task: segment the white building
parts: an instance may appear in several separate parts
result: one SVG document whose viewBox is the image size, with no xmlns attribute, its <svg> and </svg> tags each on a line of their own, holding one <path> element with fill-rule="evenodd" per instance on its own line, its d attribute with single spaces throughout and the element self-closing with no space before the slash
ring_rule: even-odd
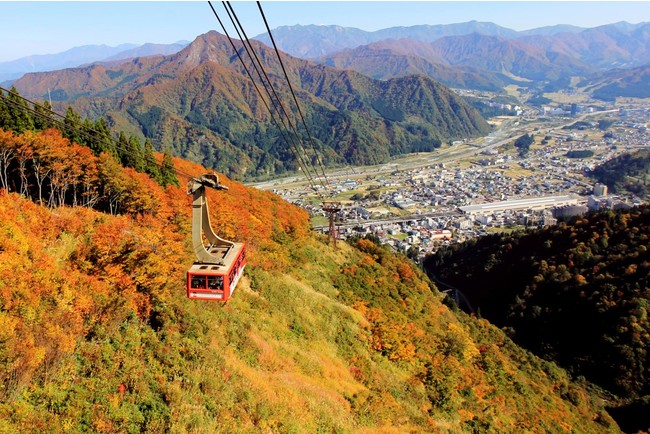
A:
<svg viewBox="0 0 650 434">
<path fill-rule="evenodd" d="M 598 197 L 607 196 L 608 194 L 608 189 L 606 185 L 600 183 L 596 183 L 594 186 L 594 191 L 593 189 L 594 196 Z"/>
<path fill-rule="evenodd" d="M 578 203 L 578 198 L 573 195 L 565 195 L 561 196 L 551 196 L 536 198 L 521 199 L 463 206 L 458 209 L 465 214 L 484 215 L 488 215 L 496 212 L 528 210 L 540 210 L 567 205 L 574 205 Z"/>
<path fill-rule="evenodd" d="M 476 221 L 482 225 L 489 225 L 492 221 L 492 217 L 487 215 L 478 215 Z"/>
</svg>

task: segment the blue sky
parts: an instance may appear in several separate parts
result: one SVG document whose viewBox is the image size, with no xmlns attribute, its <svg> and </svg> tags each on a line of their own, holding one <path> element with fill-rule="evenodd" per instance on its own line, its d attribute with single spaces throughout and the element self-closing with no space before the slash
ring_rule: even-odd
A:
<svg viewBox="0 0 650 434">
<path fill-rule="evenodd" d="M 206 1 L 147 1 L 143 2 L 127 1 L 18 2 L 0 1 L 0 62 L 12 60 L 35 54 L 50 54 L 62 52 L 77 46 L 99 44 L 114 46 L 124 43 L 171 43 L 191 39 L 210 30 L 219 30 L 219 25 Z M 445 24 L 465 22 L 472 20 L 493 22 L 516 31 L 557 24 L 571 24 L 583 27 L 591 27 L 621 21 L 636 23 L 650 20 L 650 1 L 615 2 L 611 1 L 544 2 L 524 1 L 455 1 L 451 2 L 437 1 L 396 2 L 386 1 L 325 1 L 262 1 L 262 7 L 272 29 L 283 25 L 306 24 L 334 24 L 371 31 L 396 26 L 408 26 L 422 24 Z M 255 1 L 233 1 L 232 5 L 250 38 L 266 31 Z M 222 20 L 227 19 L 221 2 L 212 1 Z"/>
</svg>

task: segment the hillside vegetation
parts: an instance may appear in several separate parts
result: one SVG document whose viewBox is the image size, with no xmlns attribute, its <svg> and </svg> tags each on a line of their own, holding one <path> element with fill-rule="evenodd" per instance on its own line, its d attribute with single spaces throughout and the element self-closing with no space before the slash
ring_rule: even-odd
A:
<svg viewBox="0 0 650 434">
<path fill-rule="evenodd" d="M 617 193 L 630 192 L 646 200 L 650 199 L 650 186 L 648 185 L 650 181 L 650 151 L 643 149 L 633 152 L 627 153 L 606 162 L 596 167 L 590 175 L 600 182 L 607 185 L 612 192 Z"/>
<path fill-rule="evenodd" d="M 601 73 L 584 80 L 577 85 L 580 87 L 585 87 L 587 91 L 591 92 L 594 97 L 606 101 L 615 101 L 617 97 L 650 98 L 650 90 L 647 84 L 650 78 L 650 65 L 646 65 L 629 69 L 614 69 Z"/>
<path fill-rule="evenodd" d="M 0 188 L 0 432 L 166 432 L 281 433 L 322 432 L 394 433 L 417 432 L 620 432 L 617 426 L 585 386 L 571 382 L 565 371 L 524 351 L 488 322 L 451 311 L 441 303 L 441 295 L 412 263 L 365 239 L 333 248 L 310 231 L 308 214 L 273 194 L 248 188 L 222 177 L 228 192 L 209 191 L 213 227 L 223 237 L 247 243 L 250 257 L 243 281 L 227 305 L 185 299 L 185 272 L 192 262 L 190 239 L 190 200 L 181 187 L 137 184 L 154 199 L 150 207 L 139 209 L 121 208 L 118 216 L 79 206 L 45 207 Z M 179 173 L 203 173 L 203 168 L 179 159 L 173 161 Z M 118 166 L 116 173 L 132 171 Z"/>
<path fill-rule="evenodd" d="M 140 58 L 114 65 L 97 64 L 80 68 L 27 75 L 15 82 L 16 89 L 27 96 L 41 101 L 51 95 L 56 106 L 67 104 L 83 115 L 92 118 L 105 117 L 111 126 L 132 135 L 143 136 L 183 157 L 238 178 L 295 171 L 299 168 L 294 153 L 276 122 L 278 113 L 255 74 L 256 86 L 246 74 L 226 37 L 214 31 L 200 36 L 187 47 L 174 55 Z M 448 88 L 424 76 L 400 78 L 382 82 L 351 71 L 339 71 L 285 55 L 283 60 L 310 133 L 305 130 L 294 105 L 285 103 L 293 99 L 275 52 L 255 41 L 255 48 L 274 87 L 308 151 L 305 158 L 316 166 L 318 159 L 329 165 L 351 164 L 358 165 L 384 163 L 394 155 L 433 150 L 450 141 L 488 134 L 490 128 L 478 112 Z M 291 130 L 285 120 L 283 130 Z"/>
<path fill-rule="evenodd" d="M 606 212 L 594 214 L 552 227 L 523 233 L 493 235 L 440 251 L 427 259 L 426 266 L 441 280 L 459 287 L 485 318 L 510 331 L 515 341 L 541 357 L 551 360 L 625 398 L 637 398 L 650 394 L 649 367 L 650 322 L 648 318 L 650 262 L 648 243 L 650 235 L 650 208 L 644 207 L 627 212 Z"/>
<path fill-rule="evenodd" d="M 330 54 L 315 60 L 320 63 L 338 69 L 350 69 L 376 79 L 384 80 L 392 78 L 413 75 L 425 75 L 450 87 L 459 88 L 484 90 L 498 92 L 513 81 L 502 75 L 479 69 L 475 66 L 449 66 L 444 59 L 439 58 L 430 44 L 415 40 L 401 39 L 399 40 L 386 40 Z"/>
</svg>

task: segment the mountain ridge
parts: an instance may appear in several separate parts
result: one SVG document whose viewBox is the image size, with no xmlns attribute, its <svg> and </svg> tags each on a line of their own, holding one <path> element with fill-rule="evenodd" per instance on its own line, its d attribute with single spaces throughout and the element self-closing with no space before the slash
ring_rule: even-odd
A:
<svg viewBox="0 0 650 434">
<path fill-rule="evenodd" d="M 525 35 L 514 38 L 476 33 L 456 36 L 443 36 L 432 42 L 405 39 L 380 41 L 318 57 L 316 61 L 329 65 L 348 68 L 381 79 L 401 76 L 414 72 L 423 73 L 452 87 L 476 89 L 500 89 L 511 83 L 528 86 L 527 81 L 566 83 L 571 76 L 586 77 L 602 75 L 611 68 L 637 68 L 650 62 L 648 30 L 650 25 L 645 23 L 632 27 L 626 32 L 614 26 L 603 26 L 593 29 L 586 29 L 579 33 L 559 33 L 555 35 Z"/>
<path fill-rule="evenodd" d="M 132 134 L 144 131 L 154 142 L 174 149 L 178 155 L 187 156 L 235 176 L 297 170 L 297 163 L 275 128 L 256 87 L 245 74 L 226 37 L 213 31 L 197 38 L 193 43 L 174 55 L 139 58 L 114 65 L 97 65 L 55 73 L 28 74 L 14 83 L 21 94 L 43 100 L 49 92 L 59 105 L 69 103 L 82 115 L 93 118 L 106 115 L 113 125 Z M 445 87 L 429 79 L 400 78 L 382 82 L 352 71 L 339 71 L 285 55 L 283 61 L 315 141 L 315 146 L 326 164 L 373 164 L 398 154 L 435 149 L 448 140 L 476 136 L 489 132 L 488 124 L 463 100 Z M 285 101 L 292 101 L 281 67 L 274 52 L 260 42 L 254 42 L 267 71 Z M 409 100 L 402 98 L 401 93 L 418 96 Z M 421 110 L 418 104 L 426 104 L 429 110 Z"/>
<path fill-rule="evenodd" d="M 10 61 L 0 62 L 0 82 L 19 78 L 29 72 L 40 72 L 79 67 L 98 62 L 107 62 L 151 55 L 168 54 L 179 50 L 187 44 L 183 41 L 172 44 L 158 44 L 152 43 L 140 44 L 121 44 L 117 46 L 97 45 L 90 45 L 75 47 L 60 53 L 52 54 L 31 55 Z"/>
<path fill-rule="evenodd" d="M 603 36 L 609 45 L 618 37 L 622 44 L 629 44 L 630 38 L 642 38 L 639 47 L 647 46 L 646 38 L 643 29 L 650 24 L 646 22 L 631 24 L 624 22 L 590 28 L 577 28 L 569 26 L 554 26 L 557 32 L 549 31 L 549 27 L 519 32 L 499 26 L 493 23 L 482 23 L 475 21 L 465 23 L 442 25 L 426 25 L 406 27 L 398 27 L 370 32 L 358 31 L 360 29 L 336 27 L 336 32 L 326 26 L 282 26 L 272 31 L 279 48 L 294 56 L 310 58 L 321 57 L 327 54 L 361 45 L 365 45 L 385 39 L 413 39 L 431 43 L 443 37 L 464 36 L 474 33 L 495 37 L 502 37 L 509 40 L 544 38 L 548 40 L 557 40 L 570 44 L 574 40 L 583 45 L 593 39 Z M 319 35 L 318 30 L 325 30 L 327 44 L 321 45 L 318 39 L 312 39 L 311 35 Z M 267 33 L 254 37 L 266 43 L 270 43 Z M 311 47 L 323 46 L 322 51 L 317 53 Z M 353 34 L 348 41 L 346 38 L 348 33 Z M 642 64 L 645 60 L 638 59 Z"/>
<path fill-rule="evenodd" d="M 466 23 L 396 27 L 369 32 L 354 28 L 338 26 L 300 25 L 279 27 L 274 32 L 279 47 L 296 57 L 317 61 L 324 64 L 355 70 L 371 77 L 382 80 L 413 74 L 423 74 L 454 88 L 485 90 L 500 92 L 509 84 L 551 89 L 566 87 L 572 77 L 580 77 L 583 81 L 613 68 L 637 68 L 650 63 L 650 23 L 644 22 L 633 24 L 622 22 L 588 28 L 560 25 L 518 32 L 487 22 L 470 21 Z M 612 81 L 607 91 L 594 93 L 595 98 L 627 95 L 627 90 L 620 88 Z M 177 48 L 151 51 L 134 51 L 122 53 L 118 58 L 146 54 L 168 54 Z M 254 37 L 270 47 L 270 40 L 266 33 Z M 490 56 L 484 56 L 489 39 L 498 43 L 490 43 Z M 423 41 L 438 48 L 423 50 Z M 480 34 L 482 39 L 470 38 L 470 34 Z M 406 47 L 406 41 L 410 39 L 411 48 Z M 386 52 L 387 45 L 393 45 Z"/>
<path fill-rule="evenodd" d="M 515 36 L 516 31 L 491 23 L 474 21 L 464 23 L 431 25 L 422 25 L 394 27 L 370 32 L 354 28 L 338 26 L 297 25 L 293 26 L 281 26 L 272 31 L 279 48 L 296 57 L 314 58 L 347 48 L 353 48 L 360 45 L 364 45 L 386 39 L 402 39 L 407 38 L 427 42 L 431 42 L 443 36 L 462 35 L 483 30 L 493 34 Z M 318 35 L 325 30 L 327 44 L 314 43 L 309 37 L 310 33 Z M 267 33 L 263 33 L 253 38 L 268 44 L 272 43 Z M 323 46 L 318 50 L 313 50 L 311 46 Z"/>
<path fill-rule="evenodd" d="M 355 28 L 339 26 L 309 25 L 281 26 L 273 30 L 275 38 L 282 50 L 296 57 L 313 59 L 346 49 L 354 48 L 387 39 L 410 39 L 431 42 L 445 36 L 461 36 L 473 33 L 479 33 L 489 36 L 500 36 L 512 39 L 527 37 L 558 37 L 562 35 L 570 42 L 570 35 L 579 35 L 587 31 L 597 33 L 614 29 L 620 33 L 644 33 L 643 28 L 648 22 L 633 24 L 622 22 L 590 28 L 585 28 L 563 24 L 521 31 L 517 31 L 489 22 L 468 21 L 464 23 L 394 27 L 370 32 Z M 26 72 L 41 72 L 29 68 L 9 66 L 19 64 L 28 58 L 0 63 L 0 76 L 0 80 L 14 79 Z M 92 58 L 85 57 L 72 63 L 57 61 L 58 66 L 75 67 L 87 63 L 107 60 L 107 56 L 96 55 Z M 65 52 L 56 54 L 31 56 L 29 57 L 44 57 L 53 59 L 77 51 L 83 51 L 93 46 L 73 47 Z M 270 47 L 271 41 L 266 32 L 252 38 L 261 41 Z M 185 40 L 174 44 L 163 44 L 149 43 L 144 45 L 171 47 L 177 45 L 186 45 Z M 118 56 L 122 59 L 129 55 L 142 55 L 127 51 Z M 165 48 L 165 52 L 156 52 L 150 54 L 167 54 L 170 48 Z"/>
<path fill-rule="evenodd" d="M 317 58 L 315 61 L 338 69 L 351 69 L 373 78 L 383 80 L 417 74 L 422 74 L 434 79 L 450 87 L 496 91 L 500 91 L 506 84 L 512 81 L 504 76 L 479 69 L 472 65 L 458 66 L 452 67 L 429 43 L 408 39 L 384 40 Z"/>
</svg>

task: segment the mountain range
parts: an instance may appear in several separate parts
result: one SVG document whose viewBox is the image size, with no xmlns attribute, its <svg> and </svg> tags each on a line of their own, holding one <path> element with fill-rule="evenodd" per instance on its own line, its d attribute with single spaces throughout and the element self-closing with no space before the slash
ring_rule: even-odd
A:
<svg viewBox="0 0 650 434">
<path fill-rule="evenodd" d="M 480 89 L 500 88 L 509 83 L 524 85 L 536 84 L 540 82 L 567 82 L 570 76 L 588 76 L 615 68 L 630 68 L 650 64 L 650 22 L 636 25 L 615 24 L 580 31 L 543 34 L 520 34 L 475 26 L 464 27 L 469 33 L 450 35 L 420 33 L 408 28 L 399 33 L 393 32 L 396 37 L 351 47 L 355 40 L 345 37 L 346 32 L 341 32 L 338 40 L 328 39 L 326 44 L 319 44 L 313 36 L 315 29 L 302 27 L 280 28 L 274 32 L 278 45 L 292 54 L 310 57 L 316 51 L 309 46 L 325 47 L 330 51 L 314 58 L 317 62 L 358 71 L 374 77 L 383 79 L 417 73 L 425 74 L 452 87 Z M 300 41 L 300 46 L 295 46 L 293 41 Z M 324 28 L 323 34 L 330 34 Z"/>
<path fill-rule="evenodd" d="M 596 97 L 610 100 L 619 96 L 646 96 L 650 61 L 650 23 L 618 23 L 589 29 L 561 26 L 518 32 L 489 23 L 472 22 L 452 25 L 399 27 L 373 32 L 335 26 L 294 26 L 277 28 L 273 34 L 280 48 L 297 57 L 285 56 L 290 78 L 298 88 L 297 96 L 310 132 L 301 130 L 302 138 L 310 143 L 311 150 L 301 152 L 295 144 L 288 146 L 274 116 L 270 116 L 260 91 L 245 74 L 227 38 L 215 32 L 200 36 L 187 47 L 149 44 L 103 57 L 103 61 L 59 71 L 28 74 L 14 82 L 22 94 L 39 100 L 50 99 L 61 110 L 72 104 L 81 114 L 93 118 L 105 116 L 113 127 L 153 139 L 159 146 L 238 178 L 300 170 L 299 157 L 312 162 L 322 159 L 325 164 L 373 164 L 387 161 L 392 155 L 433 150 L 446 142 L 485 134 L 489 127 L 476 111 L 447 87 L 499 91 L 511 84 L 538 90 L 563 88 L 575 82 Z M 282 68 L 271 49 L 262 43 L 252 41 L 284 100 L 291 100 L 292 92 L 284 83 Z M 265 42 L 265 34 L 255 38 Z"/>
<path fill-rule="evenodd" d="M 422 74 L 435 79 L 448 86 L 494 91 L 499 91 L 513 80 L 501 73 L 491 73 L 485 70 L 470 65 L 452 66 L 444 60 L 431 44 L 425 42 L 409 39 L 385 40 L 319 57 L 314 61 L 339 69 L 351 69 L 373 78 L 383 80 L 410 75 Z"/>
<path fill-rule="evenodd" d="M 490 23 L 471 21 L 466 23 L 442 25 L 425 25 L 406 27 L 395 27 L 372 32 L 367 32 L 359 29 L 336 26 L 299 25 L 293 26 L 283 26 L 273 30 L 273 36 L 279 48 L 296 57 L 315 59 L 337 52 L 385 40 L 410 39 L 430 43 L 446 38 L 477 34 L 499 38 L 503 40 L 517 40 L 531 47 L 537 46 L 551 52 L 562 52 L 594 62 L 599 66 L 637 66 L 648 63 L 648 40 L 650 29 L 650 23 L 644 22 L 633 24 L 622 22 L 586 29 L 570 26 L 556 26 L 519 32 Z M 270 45 L 271 43 L 268 34 L 263 34 L 254 38 Z"/>
<path fill-rule="evenodd" d="M 426 75 L 452 87 L 497 90 L 510 83 L 526 84 L 528 80 L 566 81 L 567 76 L 586 76 L 611 69 L 638 67 L 650 64 L 650 22 L 634 24 L 622 22 L 591 28 L 562 25 L 545 27 L 523 31 L 517 31 L 486 22 L 471 21 L 465 23 L 388 28 L 372 32 L 340 26 L 306 25 L 282 26 L 273 30 L 274 39 L 280 49 L 295 57 L 313 60 L 331 66 L 352 69 L 377 79 L 387 79 L 416 73 Z M 51 70 L 103 61 L 177 52 L 188 43 L 180 42 L 172 45 L 148 44 L 138 47 L 127 45 L 112 48 L 104 46 L 78 47 L 57 55 L 31 56 L 11 62 L 0 62 L 0 80 L 15 79 L 24 73 Z M 268 32 L 252 38 L 272 46 Z"/>
<path fill-rule="evenodd" d="M 307 25 L 281 26 L 272 31 L 275 40 L 279 48 L 296 57 L 315 59 L 336 52 L 389 39 L 411 39 L 429 43 L 444 37 L 469 35 L 473 33 L 510 38 L 527 35 L 551 35 L 563 32 L 578 32 L 585 29 L 572 26 L 563 26 L 547 27 L 520 32 L 488 22 L 469 21 L 465 23 L 430 25 L 420 25 L 405 27 L 393 27 L 371 32 L 358 29 L 333 25 Z M 267 32 L 254 38 L 271 46 L 271 41 Z"/>
<path fill-rule="evenodd" d="M 90 118 L 106 116 L 112 125 L 128 132 L 139 132 L 162 146 L 172 148 L 176 153 L 236 176 L 269 174 L 298 169 L 296 161 L 265 107 L 266 103 L 233 54 L 228 38 L 214 31 L 199 37 L 183 50 L 173 55 L 143 57 L 114 64 L 93 64 L 85 67 L 60 71 L 28 74 L 13 83 L 22 95 L 40 100 L 50 97 L 56 106 L 73 105 L 78 112 Z M 486 134 L 490 130 L 484 119 L 460 97 L 438 82 L 423 76 L 411 76 L 380 81 L 352 71 L 341 71 L 285 55 L 283 62 L 293 85 L 312 138 L 311 144 L 326 164 L 369 164 L 387 161 L 391 155 L 433 150 L 444 142 Z M 274 51 L 259 42 L 254 42 L 256 50 L 283 101 L 291 101 L 291 95 Z M 311 143 L 303 130 L 304 143 Z M 307 158 L 317 159 L 313 152 Z"/>
<path fill-rule="evenodd" d="M 187 42 L 182 41 L 172 44 L 157 44 L 149 43 L 140 45 L 132 44 L 122 44 L 115 47 L 104 45 L 91 45 L 76 47 L 61 53 L 41 55 L 31 55 L 12 61 L 0 62 L 0 82 L 17 79 L 27 73 L 32 72 L 52 71 L 67 68 L 72 68 L 96 62 L 111 61 L 161 54 L 172 54 L 186 46 Z"/>
<path fill-rule="evenodd" d="M 626 69 L 615 69 L 606 71 L 593 75 L 578 84 L 586 89 L 595 97 L 599 99 L 609 101 L 613 100 L 617 97 L 627 97 L 650 98 L 650 65 L 641 66 L 641 67 Z"/>
</svg>

